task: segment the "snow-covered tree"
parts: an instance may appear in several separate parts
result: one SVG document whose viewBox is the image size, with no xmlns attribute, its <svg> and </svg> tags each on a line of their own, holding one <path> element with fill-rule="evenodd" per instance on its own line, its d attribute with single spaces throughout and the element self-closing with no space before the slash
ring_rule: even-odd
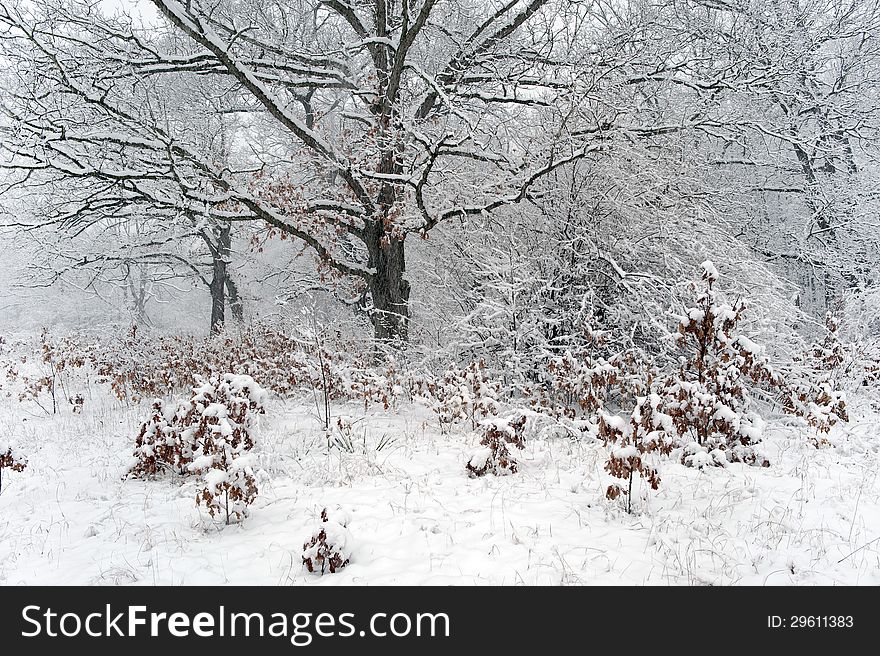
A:
<svg viewBox="0 0 880 656">
<path fill-rule="evenodd" d="M 764 422 L 755 408 L 748 385 L 764 382 L 778 386 L 778 379 L 763 355 L 762 348 L 738 330 L 746 304 L 740 300 L 732 304 L 722 302 L 714 287 L 720 276 L 713 263 L 706 260 L 701 266 L 703 287 L 698 293 L 695 304 L 680 317 L 677 340 L 681 355 L 679 369 L 654 383 L 650 391 L 662 398 L 657 411 L 670 417 L 676 433 L 682 440 L 682 459 L 685 464 L 700 467 L 710 464 L 723 465 L 730 461 L 763 465 L 766 461 L 753 449 L 762 437 Z"/>
<path fill-rule="evenodd" d="M 105 180 L 112 198 L 145 197 L 153 205 L 230 221 L 258 220 L 306 243 L 326 270 L 359 279 L 368 295 L 377 338 L 406 337 L 410 286 L 405 277 L 404 241 L 409 234 L 423 235 L 449 218 L 475 215 L 522 200 L 539 177 L 589 154 L 597 146 L 548 135 L 536 126 L 564 125 L 572 76 L 560 47 L 574 28 L 564 20 L 564 5 L 544 0 L 485 4 L 465 1 L 401 3 L 379 0 L 357 3 L 296 0 L 288 3 L 226 2 L 212 6 L 156 0 L 165 22 L 140 30 L 124 19 L 110 19 L 85 2 L 38 2 L 25 8 L 3 3 L 5 56 L 16 58 L 20 92 L 6 102 L 17 144 L 11 148 L 19 169 L 47 169 L 60 176 L 82 173 Z M 146 126 L 145 97 L 162 107 L 177 86 L 164 80 L 182 76 L 194 87 L 223 79 L 226 110 L 247 116 L 252 129 L 263 134 L 250 155 L 235 163 L 218 162 L 194 142 L 176 119 Z M 183 179 L 173 192 L 167 171 Z M 52 111 L 42 111 L 41 97 L 52 98 Z M 91 202 L 108 203 L 103 193 Z"/>
<path fill-rule="evenodd" d="M 256 460 L 252 450 L 255 444 L 252 432 L 255 427 L 257 414 L 265 412 L 267 394 L 249 375 L 224 374 L 211 377 L 193 388 L 193 395 L 184 414 L 180 419 L 181 436 L 184 442 L 192 445 L 193 458 L 188 467 L 189 471 L 201 475 L 203 479 L 195 503 L 205 505 L 210 515 L 224 517 L 226 524 L 243 518 L 258 492 L 255 479 Z"/>
<path fill-rule="evenodd" d="M 211 516 L 221 515 L 227 524 L 243 518 L 258 492 L 255 474 L 257 464 L 252 450 L 255 444 L 253 432 L 256 426 L 258 414 L 264 413 L 268 395 L 249 375 L 225 373 L 212 375 L 203 379 L 198 377 L 189 401 L 174 405 L 156 399 L 149 419 L 143 423 L 137 437 L 130 475 L 141 478 L 152 478 L 161 473 L 172 472 L 183 475 L 196 474 L 201 477 L 195 503 L 205 506 Z"/>
</svg>

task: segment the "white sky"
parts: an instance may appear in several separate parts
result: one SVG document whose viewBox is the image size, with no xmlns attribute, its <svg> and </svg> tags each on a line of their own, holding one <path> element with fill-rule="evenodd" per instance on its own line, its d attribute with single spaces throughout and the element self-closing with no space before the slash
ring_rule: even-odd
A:
<svg viewBox="0 0 880 656">
<path fill-rule="evenodd" d="M 136 18 L 140 18 L 143 23 L 148 24 L 156 21 L 159 15 L 158 11 L 150 0 L 101 0 L 100 5 L 108 14 L 114 14 L 121 11 Z"/>
</svg>

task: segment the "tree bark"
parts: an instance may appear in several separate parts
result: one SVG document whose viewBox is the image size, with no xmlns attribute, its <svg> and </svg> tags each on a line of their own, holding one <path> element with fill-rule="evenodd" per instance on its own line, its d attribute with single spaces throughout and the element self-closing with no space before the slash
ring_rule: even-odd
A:
<svg viewBox="0 0 880 656">
<path fill-rule="evenodd" d="M 240 324 L 244 322 L 244 314 L 243 303 L 237 285 L 227 271 L 226 282 L 226 292 L 227 304 L 231 312 L 233 321 Z"/>
<path fill-rule="evenodd" d="M 374 328 L 374 335 L 377 340 L 388 342 L 402 342 L 408 340 L 408 335 L 410 283 L 404 278 L 405 266 L 405 242 L 401 239 L 395 239 L 387 235 L 381 222 L 375 222 L 367 231 L 367 243 L 369 254 L 369 266 L 376 271 L 369 282 L 372 304 L 370 311 L 370 318 Z"/>
<path fill-rule="evenodd" d="M 227 300 L 226 291 L 230 283 L 236 291 L 235 298 L 238 303 L 237 290 L 229 278 L 228 271 L 229 256 L 231 249 L 231 225 L 223 224 L 215 229 L 216 243 L 213 243 L 208 235 L 203 233 L 203 237 L 209 248 L 212 260 L 212 278 L 209 285 L 211 300 L 210 334 L 220 333 L 225 322 L 225 311 Z M 236 312 L 233 308 L 233 317 Z M 229 302 L 232 304 L 232 297 Z"/>
<path fill-rule="evenodd" d="M 210 283 L 211 303 L 210 332 L 212 335 L 221 332 L 225 319 L 225 310 L 226 300 L 225 296 L 226 286 L 226 262 L 220 258 L 214 258 L 212 264 L 213 275 Z"/>
</svg>

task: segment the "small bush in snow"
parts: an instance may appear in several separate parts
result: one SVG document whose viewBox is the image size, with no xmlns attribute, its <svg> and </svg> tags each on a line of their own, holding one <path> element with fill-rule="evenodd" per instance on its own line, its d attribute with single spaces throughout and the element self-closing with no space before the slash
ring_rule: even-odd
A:
<svg viewBox="0 0 880 656">
<path fill-rule="evenodd" d="M 638 399 L 628 422 L 617 416 L 611 416 L 600 412 L 598 426 L 598 435 L 611 449 L 604 468 L 611 476 L 626 481 L 626 488 L 616 482 L 609 485 L 606 491 L 606 497 L 611 500 L 625 495 L 627 512 L 632 512 L 633 483 L 636 472 L 647 482 L 651 490 L 657 490 L 661 480 L 657 469 L 649 463 L 649 454 L 669 455 L 673 447 L 673 432 L 672 419 L 659 410 L 661 400 L 656 394 Z"/>
<path fill-rule="evenodd" d="M 372 370 L 368 368 L 352 372 L 351 377 L 351 397 L 356 398 L 360 397 L 363 401 L 365 411 L 371 403 L 381 404 L 386 411 L 395 406 L 404 395 L 407 382 L 397 367 L 394 357 L 388 357 L 383 370 Z"/>
<path fill-rule="evenodd" d="M 19 472 L 25 469 L 27 465 L 27 459 L 13 447 L 0 443 L 0 490 L 2 490 L 2 472 L 4 468 L 9 468 L 10 470 Z"/>
<path fill-rule="evenodd" d="M 156 399 L 153 404 L 150 418 L 141 425 L 136 440 L 136 446 L 133 455 L 135 461 L 129 471 L 129 475 L 139 478 L 153 478 L 161 474 L 171 472 L 179 474 L 186 474 L 188 465 L 192 458 L 192 446 L 182 441 L 178 415 L 179 409 L 170 406 L 160 399 Z"/>
<path fill-rule="evenodd" d="M 463 369 L 453 367 L 444 372 L 442 378 L 425 381 L 420 385 L 420 396 L 426 399 L 436 414 L 442 431 L 448 430 L 449 426 L 459 421 L 468 421 L 472 428 L 476 428 L 482 418 L 493 415 L 497 412 L 500 385 L 489 378 L 485 362 L 480 360 L 471 363 Z"/>
<path fill-rule="evenodd" d="M 327 570 L 333 574 L 348 564 L 351 557 L 352 537 L 347 527 L 348 517 L 344 512 L 337 510 L 334 514 L 335 519 L 330 519 L 327 508 L 321 512 L 321 522 L 311 537 L 303 546 L 302 561 L 309 572 L 319 572 L 323 575 Z"/>
<path fill-rule="evenodd" d="M 193 388 L 193 395 L 180 422 L 184 442 L 192 445 L 193 461 L 187 466 L 190 471 L 203 476 L 204 484 L 196 495 L 196 503 L 205 505 L 211 516 L 222 515 L 228 525 L 234 518 L 240 521 L 247 513 L 247 508 L 254 500 L 258 492 L 254 475 L 255 460 L 251 451 L 254 445 L 252 434 L 258 413 L 264 413 L 267 394 L 250 376 L 229 374 L 211 376 Z"/>
<path fill-rule="evenodd" d="M 847 351 L 839 335 L 839 320 L 830 313 L 826 313 L 824 326 L 825 334 L 823 339 L 812 344 L 807 355 L 800 363 L 804 369 L 796 376 L 787 376 L 792 382 L 786 386 L 786 394 L 783 400 L 783 407 L 789 413 L 802 418 L 811 427 L 816 429 L 817 435 L 810 440 L 817 447 L 830 444 L 821 434 L 827 434 L 835 424 L 849 420 L 845 395 L 841 389 L 840 381 L 844 365 L 848 359 Z"/>
<path fill-rule="evenodd" d="M 863 367 L 863 376 L 862 385 L 865 387 L 869 387 L 880 383 L 880 357 L 878 357 L 877 361 L 866 363 Z"/>
<path fill-rule="evenodd" d="M 195 502 L 205 506 L 211 516 L 223 516 L 227 524 L 243 518 L 258 492 L 254 473 L 253 434 L 257 414 L 264 413 L 267 394 L 249 375 L 214 374 L 197 382 L 189 401 L 171 409 L 159 399 L 154 403 L 151 417 L 141 425 L 134 454 L 135 462 L 129 474 L 141 478 L 151 478 L 168 470 L 182 475 L 195 474 L 203 476 Z"/>
<path fill-rule="evenodd" d="M 784 411 L 800 417 L 820 432 L 827 433 L 834 424 L 847 419 L 844 395 L 837 390 L 836 372 L 844 361 L 845 351 L 837 336 L 837 322 L 830 315 L 826 321 L 826 339 L 811 348 L 805 374 L 789 371 L 784 375 L 772 368 L 761 347 L 739 331 L 746 305 L 739 301 L 732 305 L 721 302 L 714 288 L 719 274 L 710 261 L 702 263 L 703 288 L 697 294 L 696 303 L 681 316 L 677 328 L 678 368 L 663 374 L 645 367 L 643 385 L 627 385 L 637 394 L 631 418 L 610 417 L 602 412 L 599 403 L 598 436 L 613 447 L 605 469 L 614 476 L 629 481 L 626 490 L 615 484 L 609 487 L 606 495 L 611 498 L 630 493 L 634 474 L 639 473 L 655 490 L 660 482 L 656 470 L 645 464 L 645 455 L 651 453 L 672 454 L 684 464 L 692 467 L 723 466 L 730 462 L 770 466 L 755 448 L 762 438 L 764 424 L 749 391 L 759 386 L 781 399 Z"/>
<path fill-rule="evenodd" d="M 74 414 L 80 414 L 84 403 L 82 395 L 72 393 L 69 373 L 84 368 L 87 364 L 87 359 L 76 340 L 69 337 L 54 340 L 47 330 L 41 332 L 38 358 L 21 357 L 17 363 L 6 365 L 6 377 L 8 381 L 18 383 L 18 401 L 23 402 L 32 402 L 48 414 L 57 414 L 63 407 L 63 400 L 67 399 Z M 22 367 L 27 372 L 22 374 Z"/>
<path fill-rule="evenodd" d="M 762 349 L 747 337 L 736 332 L 746 306 L 740 302 L 731 305 L 720 302 L 714 289 L 719 274 L 710 261 L 702 263 L 702 279 L 706 285 L 697 297 L 696 306 L 689 309 L 680 319 L 677 342 L 681 352 L 681 365 L 678 371 L 652 382 L 651 391 L 658 399 L 655 410 L 670 418 L 670 427 L 681 442 L 681 461 L 688 466 L 722 465 L 729 461 L 768 465 L 756 452 L 753 446 L 761 439 L 764 423 L 753 407 L 748 382 L 778 387 L 781 382 L 762 354 Z"/>
<path fill-rule="evenodd" d="M 495 418 L 483 421 L 484 435 L 481 441 L 481 447 L 473 453 L 466 464 L 466 468 L 472 477 L 479 477 L 491 473 L 498 475 L 504 475 L 518 472 L 518 463 L 510 452 L 509 444 L 521 450 L 525 445 L 523 434 L 526 422 L 525 414 L 511 419 Z"/>
<path fill-rule="evenodd" d="M 587 324 L 583 329 L 581 345 L 554 356 L 548 362 L 545 370 L 539 373 L 539 382 L 523 389 L 533 409 L 556 419 L 588 419 L 594 417 L 601 410 L 612 392 L 625 393 L 630 378 L 629 371 L 633 362 L 632 354 L 616 354 L 608 358 L 598 355 L 605 350 L 607 335 L 605 331 L 595 330 Z"/>
</svg>

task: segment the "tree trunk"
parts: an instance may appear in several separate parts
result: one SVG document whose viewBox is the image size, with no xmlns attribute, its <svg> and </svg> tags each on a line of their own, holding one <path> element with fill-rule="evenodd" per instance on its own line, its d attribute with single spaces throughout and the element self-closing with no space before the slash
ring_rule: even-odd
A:
<svg viewBox="0 0 880 656">
<path fill-rule="evenodd" d="M 225 322 L 226 291 L 231 282 L 228 275 L 228 260 L 231 247 L 231 227 L 228 223 L 217 228 L 215 233 L 217 240 L 216 245 L 210 243 L 210 239 L 204 239 L 208 243 L 212 259 L 212 278 L 209 286 L 211 297 L 211 308 L 210 331 L 212 335 L 220 332 Z"/>
<path fill-rule="evenodd" d="M 232 318 L 235 322 L 240 324 L 244 322 L 244 318 L 243 303 L 237 285 L 227 271 L 226 282 L 226 286 L 227 304 L 232 314 Z"/>
<path fill-rule="evenodd" d="M 225 312 L 226 296 L 225 298 L 227 272 L 226 271 L 226 262 L 221 258 L 214 258 L 212 263 L 213 275 L 210 283 L 211 303 L 210 334 L 218 334 L 222 329 L 225 319 Z"/>
<path fill-rule="evenodd" d="M 405 245 L 403 240 L 398 240 L 387 236 L 382 222 L 376 222 L 368 228 L 368 246 L 370 259 L 369 266 L 377 272 L 370 280 L 369 285 L 372 301 L 370 316 L 376 339 L 387 342 L 402 342 L 408 340 L 408 335 L 410 283 L 404 278 L 405 266 Z"/>
<path fill-rule="evenodd" d="M 127 291 L 130 296 L 131 306 L 134 317 L 134 323 L 144 325 L 151 325 L 146 312 L 146 305 L 148 300 L 147 293 L 147 284 L 142 275 L 137 277 L 127 262 L 124 266 L 125 276 L 127 283 Z"/>
</svg>

